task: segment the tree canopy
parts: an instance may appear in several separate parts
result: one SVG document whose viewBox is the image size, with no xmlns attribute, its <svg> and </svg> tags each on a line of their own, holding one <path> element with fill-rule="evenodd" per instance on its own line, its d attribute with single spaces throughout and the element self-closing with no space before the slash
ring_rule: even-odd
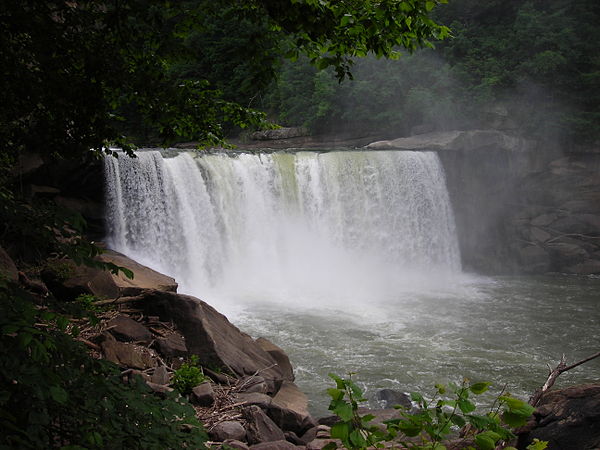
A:
<svg viewBox="0 0 600 450">
<path fill-rule="evenodd" d="M 223 141 L 223 124 L 227 122 L 243 127 L 263 124 L 264 115 L 232 101 L 241 98 L 234 93 L 223 94 L 219 88 L 229 90 L 212 71 L 213 65 L 220 70 L 236 70 L 230 63 L 244 61 L 244 72 L 228 78 L 247 91 L 248 82 L 261 86 L 274 75 L 271 69 L 281 53 L 292 57 L 305 53 L 319 68 L 333 67 L 340 79 L 349 75 L 352 57 L 373 53 L 378 56 L 394 57 L 398 44 L 410 50 L 428 44 L 428 40 L 446 36 L 449 30 L 432 22 L 428 14 L 441 0 L 381 0 L 375 1 L 293 0 L 225 0 L 217 5 L 207 0 L 172 2 L 161 0 L 135 0 L 124 2 L 7 0 L 0 12 L 0 62 L 3 72 L 0 87 L 3 107 L 0 113 L 0 139 L 4 152 L 14 153 L 25 148 L 44 153 L 75 155 L 110 144 L 125 145 L 129 142 L 126 131 L 150 129 L 163 144 L 192 139 L 213 145 Z M 242 31 L 232 35 L 226 34 L 237 28 Z M 219 30 L 214 23 L 227 25 Z"/>
</svg>

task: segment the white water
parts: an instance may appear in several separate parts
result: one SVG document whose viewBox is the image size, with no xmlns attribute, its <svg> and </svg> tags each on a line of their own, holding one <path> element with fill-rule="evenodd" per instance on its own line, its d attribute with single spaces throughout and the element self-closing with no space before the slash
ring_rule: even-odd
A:
<svg viewBox="0 0 600 450">
<path fill-rule="evenodd" d="M 572 362 L 595 353 L 600 336 L 600 311 L 597 307 L 600 278 L 483 278 L 461 273 L 453 219 L 442 169 L 435 153 L 391 152 L 342 152 L 228 156 L 183 154 L 164 159 L 159 152 L 140 152 L 137 158 L 106 159 L 108 245 L 178 280 L 181 291 L 200 297 L 227 315 L 232 322 L 254 337 L 265 336 L 285 349 L 294 364 L 297 383 L 309 396 L 314 414 L 325 414 L 328 401 L 324 390 L 332 385 L 327 372 L 343 375 L 353 370 L 369 396 L 382 387 L 428 393 L 436 382 L 460 381 L 462 376 L 494 382 L 497 389 L 506 384 L 511 392 L 525 399 L 546 379 L 546 364 L 555 364 L 564 352 Z M 565 373 L 559 383 L 594 381 L 600 372 L 600 360 Z"/>
<path fill-rule="evenodd" d="M 355 307 L 361 309 L 395 298 L 399 293 L 438 289 L 460 273 L 460 259 L 451 207 L 445 185 L 444 173 L 436 154 L 429 152 L 314 152 L 196 156 L 190 152 L 166 159 L 157 151 L 139 152 L 137 159 L 124 157 L 106 160 L 107 181 L 108 245 L 176 278 L 181 291 L 201 297 L 235 320 L 236 313 L 252 302 L 265 302 L 323 308 Z"/>
</svg>

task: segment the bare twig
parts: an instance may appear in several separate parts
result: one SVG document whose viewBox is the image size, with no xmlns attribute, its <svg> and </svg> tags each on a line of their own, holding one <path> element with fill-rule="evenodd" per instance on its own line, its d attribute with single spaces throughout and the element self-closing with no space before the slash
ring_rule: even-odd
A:
<svg viewBox="0 0 600 450">
<path fill-rule="evenodd" d="M 555 368 L 551 370 L 546 381 L 542 387 L 536 391 L 529 401 L 532 406 L 537 406 L 543 396 L 554 384 L 557 378 L 563 373 L 596 358 L 600 357 L 600 351 L 590 356 L 573 364 L 569 365 L 566 364 L 566 358 L 564 354 L 559 363 Z"/>
</svg>

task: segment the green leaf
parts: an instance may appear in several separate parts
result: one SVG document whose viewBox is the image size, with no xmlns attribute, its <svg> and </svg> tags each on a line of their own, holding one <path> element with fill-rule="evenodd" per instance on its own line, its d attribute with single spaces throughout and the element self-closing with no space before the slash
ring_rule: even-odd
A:
<svg viewBox="0 0 600 450">
<path fill-rule="evenodd" d="M 524 401 L 513 397 L 505 396 L 500 397 L 500 401 L 504 402 L 505 406 L 510 413 L 518 415 L 527 418 L 531 416 L 534 412 L 535 408 Z"/>
<path fill-rule="evenodd" d="M 489 386 L 492 383 L 486 382 L 479 382 L 471 385 L 469 388 L 471 392 L 477 395 L 479 395 L 487 391 Z"/>
<path fill-rule="evenodd" d="M 336 450 L 337 448 L 337 444 L 334 442 L 329 442 L 329 443 L 325 445 L 322 449 L 323 450 Z"/>
<path fill-rule="evenodd" d="M 58 386 L 50 386 L 49 391 L 52 398 L 52 399 L 58 403 L 63 404 L 68 400 L 68 393 L 62 388 Z"/>
<path fill-rule="evenodd" d="M 363 434 L 363 430 L 357 429 L 356 429 L 351 432 L 349 436 L 349 440 L 355 447 L 359 448 L 363 448 L 367 446 L 367 442 L 364 435 Z"/>
<path fill-rule="evenodd" d="M 347 441 L 349 434 L 349 430 L 350 424 L 342 422 L 337 422 L 331 427 L 330 434 L 333 439 L 339 439 L 343 441 Z"/>
<path fill-rule="evenodd" d="M 494 450 L 496 446 L 496 442 L 502 437 L 500 435 L 492 431 L 486 431 L 475 436 L 475 441 L 481 450 Z"/>
<path fill-rule="evenodd" d="M 466 423 L 465 419 L 461 416 L 457 415 L 453 415 L 451 418 L 451 422 L 455 425 L 459 427 L 463 427 Z"/>
<path fill-rule="evenodd" d="M 477 415 L 466 415 L 466 418 L 469 423 L 476 429 L 483 430 L 481 429 L 486 429 L 490 424 L 494 422 L 494 421 L 487 416 Z"/>
<path fill-rule="evenodd" d="M 527 422 L 527 417 L 507 411 L 501 416 L 503 422 L 507 425 L 514 428 L 524 426 Z"/>
<path fill-rule="evenodd" d="M 338 406 L 337 406 L 331 411 L 333 412 L 344 421 L 349 421 L 352 419 L 353 415 L 353 409 L 351 405 L 347 403 L 343 403 Z"/>
<path fill-rule="evenodd" d="M 476 407 L 473 403 L 469 401 L 464 399 L 460 399 L 458 402 L 458 406 L 461 411 L 465 414 L 472 412 L 476 409 Z"/>
</svg>

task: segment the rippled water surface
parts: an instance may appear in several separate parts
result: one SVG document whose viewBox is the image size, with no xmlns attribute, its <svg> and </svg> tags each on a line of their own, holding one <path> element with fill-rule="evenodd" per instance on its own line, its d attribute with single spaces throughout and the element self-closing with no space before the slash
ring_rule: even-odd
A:
<svg viewBox="0 0 600 450">
<path fill-rule="evenodd" d="M 248 308 L 236 308 L 230 311 L 234 323 L 253 336 L 264 336 L 283 347 L 290 356 L 296 371 L 296 382 L 309 397 L 313 414 L 325 414 L 328 402 L 325 390 L 333 385 L 327 375 L 330 371 L 341 375 L 356 371 L 355 379 L 361 383 L 371 398 L 378 389 L 389 388 L 410 391 L 430 392 L 436 382 L 459 381 L 463 378 L 492 381 L 499 390 L 505 383 L 512 394 L 526 398 L 545 381 L 548 371 L 547 364 L 556 365 L 563 352 L 571 363 L 597 352 L 600 346 L 600 278 L 554 277 L 509 277 L 497 278 L 467 277 L 460 285 L 449 288 L 447 292 L 404 293 L 395 298 L 360 306 L 349 302 L 347 308 L 316 308 L 312 302 L 305 308 L 301 301 L 256 303 L 255 299 L 248 299 Z M 557 386 L 600 379 L 600 361 L 594 360 L 560 376 Z"/>
</svg>

